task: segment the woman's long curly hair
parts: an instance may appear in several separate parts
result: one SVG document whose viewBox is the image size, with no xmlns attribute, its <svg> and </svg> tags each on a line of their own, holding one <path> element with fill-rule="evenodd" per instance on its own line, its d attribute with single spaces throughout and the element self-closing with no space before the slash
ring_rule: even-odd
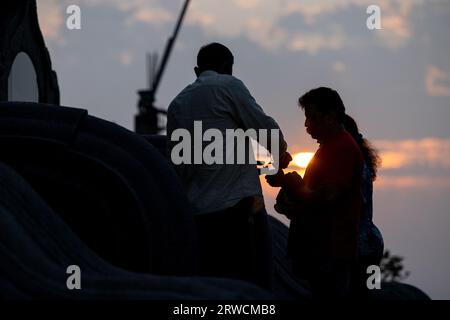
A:
<svg viewBox="0 0 450 320">
<path fill-rule="evenodd" d="M 343 121 L 343 124 L 346 131 L 350 133 L 359 146 L 364 158 L 364 160 L 370 171 L 373 182 L 376 178 L 378 169 L 381 164 L 381 160 L 376 149 L 374 148 L 368 140 L 363 137 L 359 130 L 355 120 L 349 115 L 345 114 Z"/>
</svg>

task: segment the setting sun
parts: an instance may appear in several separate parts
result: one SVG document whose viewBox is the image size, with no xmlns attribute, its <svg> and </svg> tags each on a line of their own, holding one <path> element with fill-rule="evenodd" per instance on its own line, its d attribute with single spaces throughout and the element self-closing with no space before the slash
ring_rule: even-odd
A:
<svg viewBox="0 0 450 320">
<path fill-rule="evenodd" d="M 293 158 L 292 163 L 296 166 L 303 169 L 307 167 L 312 158 L 313 158 L 314 154 L 313 152 L 301 152 L 296 154 L 295 154 Z"/>
</svg>

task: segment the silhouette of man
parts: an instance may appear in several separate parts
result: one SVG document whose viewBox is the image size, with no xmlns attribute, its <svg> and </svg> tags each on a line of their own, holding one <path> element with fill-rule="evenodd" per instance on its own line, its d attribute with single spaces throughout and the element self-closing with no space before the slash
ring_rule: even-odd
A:
<svg viewBox="0 0 450 320">
<path fill-rule="evenodd" d="M 306 117 L 305 123 L 306 131 L 321 145 L 307 168 L 303 179 L 295 172 L 278 177 L 278 181 L 272 181 L 273 177 L 267 179 L 273 185 L 279 184 L 282 188 L 276 208 L 291 219 L 288 250 L 293 262 L 294 271 L 299 277 L 309 279 L 313 297 L 337 297 L 342 298 L 350 296 L 354 279 L 354 269 L 357 256 L 357 246 L 359 222 L 362 211 L 361 187 L 363 166 L 363 157 L 357 144 L 349 133 L 344 129 L 343 122 L 345 114 L 345 107 L 338 93 L 330 88 L 321 87 L 308 92 L 298 99 Z"/>
<path fill-rule="evenodd" d="M 223 163 L 204 164 L 178 164 L 175 168 L 187 192 L 188 198 L 194 209 L 199 235 L 202 274 L 210 276 L 231 277 L 250 281 L 265 287 L 270 287 L 271 269 L 271 243 L 267 219 L 257 167 L 252 163 L 234 164 Z M 187 86 L 171 103 L 168 109 L 167 128 L 169 152 L 173 150 L 175 144 L 170 138 L 175 130 L 181 128 L 188 130 L 194 137 L 194 121 L 202 121 L 202 129 L 219 129 L 226 138 L 226 129 L 272 129 L 279 130 L 279 126 L 271 117 L 267 116 L 252 96 L 242 81 L 232 76 L 234 57 L 228 48 L 218 43 L 211 43 L 201 48 L 198 53 L 195 71 L 197 78 L 195 82 Z M 287 145 L 280 130 L 279 132 L 279 150 L 280 164 L 286 165 L 290 158 L 286 152 Z M 271 152 L 271 142 L 264 145 Z M 224 137 L 223 150 L 228 142 Z"/>
</svg>

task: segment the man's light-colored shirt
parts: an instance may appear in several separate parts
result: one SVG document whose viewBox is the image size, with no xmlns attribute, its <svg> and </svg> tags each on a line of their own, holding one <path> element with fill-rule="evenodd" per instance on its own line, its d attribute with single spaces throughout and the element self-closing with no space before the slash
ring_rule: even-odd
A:
<svg viewBox="0 0 450 320">
<path fill-rule="evenodd" d="M 168 109 L 167 124 L 168 148 L 170 158 L 172 148 L 179 142 L 170 141 L 173 131 L 179 128 L 189 130 L 191 137 L 194 137 L 194 121 L 201 121 L 203 132 L 212 128 L 220 130 L 225 138 L 227 129 L 270 129 L 279 129 L 278 125 L 271 117 L 267 116 L 241 81 L 233 76 L 221 74 L 211 71 L 205 71 L 198 77 L 196 81 L 185 88 L 171 103 Z M 249 196 L 256 196 L 262 198 L 262 191 L 256 165 L 247 162 L 243 164 L 181 164 L 174 166 L 186 190 L 188 198 L 193 207 L 196 214 L 202 214 L 222 210 L 233 206 L 240 200 Z M 281 155 L 288 148 L 281 132 L 279 130 L 279 149 Z M 224 139 L 223 144 L 224 151 L 228 142 Z M 211 142 L 203 142 L 203 147 L 208 144 Z"/>
</svg>

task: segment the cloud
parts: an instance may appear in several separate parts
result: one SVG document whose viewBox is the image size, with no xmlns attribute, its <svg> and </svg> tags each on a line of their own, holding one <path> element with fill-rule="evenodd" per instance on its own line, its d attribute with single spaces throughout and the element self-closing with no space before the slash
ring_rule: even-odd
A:
<svg viewBox="0 0 450 320">
<path fill-rule="evenodd" d="M 334 50 L 339 50 L 350 45 L 365 45 L 361 39 L 352 39 L 351 31 L 344 32 L 336 22 L 332 15 L 353 8 L 360 9 L 361 17 L 355 17 L 354 23 L 365 24 L 367 6 L 372 4 L 373 0 L 307 0 L 303 1 L 293 0 L 274 0 L 270 1 L 254 0 L 234 0 L 230 1 L 208 0 L 197 0 L 191 2 L 186 18 L 186 24 L 198 26 L 208 35 L 232 38 L 244 37 L 268 50 L 287 49 L 296 52 L 304 52 L 313 55 L 321 51 Z M 123 12 L 127 15 L 126 25 L 137 23 L 146 23 L 152 25 L 160 25 L 174 22 L 183 1 L 179 0 L 174 3 L 161 0 L 74 0 L 39 0 L 39 5 L 46 8 L 40 12 L 44 26 L 46 38 L 54 39 L 58 36 L 59 30 L 64 21 L 64 8 L 69 5 L 75 3 L 82 7 L 111 7 Z M 415 7 L 422 4 L 425 0 L 398 1 L 394 0 L 379 0 L 382 14 L 382 30 L 373 31 L 386 47 L 397 47 L 407 42 L 412 36 L 413 32 L 410 22 L 411 13 Z M 283 24 L 284 19 L 297 14 L 301 16 L 298 27 Z M 308 25 L 313 31 L 309 31 L 301 26 Z"/>
<path fill-rule="evenodd" d="M 133 62 L 134 58 L 133 54 L 131 52 L 127 51 L 124 51 L 120 53 L 119 57 L 119 61 L 122 65 L 126 66 L 131 64 Z"/>
<path fill-rule="evenodd" d="M 416 175 L 408 176 L 391 176 L 381 175 L 375 182 L 374 184 L 376 188 L 396 188 L 394 189 L 403 188 L 450 188 L 450 177 L 444 177 L 420 176 Z"/>
<path fill-rule="evenodd" d="M 192 25 L 198 25 L 202 27 L 203 28 L 207 28 L 213 25 L 215 25 L 214 24 L 216 20 L 216 16 L 212 14 L 207 14 L 203 13 L 196 11 L 198 12 L 191 12 L 186 18 L 186 23 Z"/>
<path fill-rule="evenodd" d="M 422 4 L 423 1 L 418 0 L 402 1 L 385 1 L 380 1 L 381 15 L 381 30 L 376 30 L 375 33 L 387 47 L 396 48 L 408 43 L 406 42 L 411 39 L 413 32 L 413 27 L 410 21 L 411 15 L 415 7 Z"/>
<path fill-rule="evenodd" d="M 175 13 L 165 7 L 164 6 L 162 1 L 154 0 L 129 0 L 125 1 L 119 0 L 79 0 L 80 3 L 90 6 L 113 7 L 129 15 L 127 22 L 139 22 L 154 25 L 159 25 L 174 21 L 175 19 Z M 72 0 L 65 0 L 70 1 Z"/>
<path fill-rule="evenodd" d="M 196 24 L 196 21 L 204 21 L 199 17 L 207 17 L 208 25 L 205 31 L 208 34 L 215 34 L 221 36 L 230 38 L 239 37 L 244 37 L 268 50 L 285 49 L 295 52 L 305 52 L 311 54 L 315 54 L 322 50 L 337 50 L 344 46 L 344 36 L 341 31 L 330 26 L 326 28 L 326 32 L 321 32 L 317 31 L 312 33 L 298 28 L 290 28 L 283 25 L 282 20 L 294 12 L 287 9 L 286 7 L 298 1 L 286 0 L 263 1 L 259 0 L 242 0 L 224 1 L 219 4 L 215 1 L 207 0 L 198 0 L 192 3 L 188 13 L 187 20 L 188 24 Z M 312 2 L 307 5 L 313 5 Z"/>
<path fill-rule="evenodd" d="M 340 50 L 344 47 L 371 44 L 370 38 L 365 42 L 360 39 L 352 39 L 352 34 L 348 30 L 344 33 L 331 15 L 353 8 L 358 8 L 362 14 L 360 18 L 355 17 L 355 21 L 360 20 L 363 25 L 367 17 L 366 8 L 374 2 L 370 0 L 307 0 L 303 1 L 293 0 L 275 0 L 271 1 L 251 0 L 237 0 L 221 2 L 219 6 L 216 1 L 206 0 L 197 0 L 191 4 L 190 13 L 200 21 L 200 16 L 214 17 L 214 21 L 209 20 L 207 32 L 230 37 L 244 36 L 267 49 L 275 49 L 280 48 L 295 51 L 302 51 L 313 55 L 321 51 L 332 50 Z M 406 44 L 413 36 L 413 28 L 410 21 L 415 8 L 423 4 L 427 0 L 411 0 L 407 1 L 387 0 L 382 0 L 377 2 L 381 9 L 382 29 L 374 31 L 375 36 L 380 39 L 382 45 L 391 48 L 395 48 Z M 296 14 L 301 16 L 299 26 L 306 24 L 315 31 L 309 31 L 302 28 L 288 27 L 283 24 L 283 19 Z"/>
<path fill-rule="evenodd" d="M 287 1 L 284 6 L 282 11 L 284 16 L 292 15 L 293 14 L 298 13 L 302 15 L 307 24 L 314 24 L 319 17 L 323 15 L 328 15 L 335 12 L 347 9 L 352 6 L 359 6 L 361 7 L 370 5 L 374 1 L 358 0 L 337 0 L 333 1 L 321 0 L 307 0 L 305 1 Z"/>
<path fill-rule="evenodd" d="M 337 62 L 333 63 L 332 67 L 333 71 L 335 71 L 337 73 L 342 73 L 346 71 L 346 65 L 341 61 L 335 61 Z"/>
<path fill-rule="evenodd" d="M 38 0 L 37 4 L 39 21 L 41 29 L 46 41 L 53 41 L 57 44 L 62 45 L 66 43 L 61 35 L 65 27 L 66 15 L 66 8 L 70 5 L 76 4 L 80 6 L 83 18 L 83 11 L 93 7 L 100 7 L 104 8 L 109 7 L 113 8 L 126 14 L 125 26 L 129 26 L 135 23 L 144 23 L 157 26 L 173 22 L 175 21 L 177 12 L 167 9 L 164 5 L 164 1 L 158 0 L 129 0 L 125 1 L 121 0 Z M 194 20 L 196 23 L 205 27 L 209 23 L 211 23 L 211 19 L 204 18 L 203 20 L 199 19 Z"/>
<path fill-rule="evenodd" d="M 333 35 L 326 35 L 318 33 L 314 33 L 306 34 L 308 33 L 299 34 L 295 35 L 291 40 L 287 47 L 289 49 L 292 51 L 304 51 L 312 55 L 313 55 L 322 50 L 339 50 L 344 46 L 345 42 L 343 34 L 336 31 Z"/>
<path fill-rule="evenodd" d="M 208 23 L 204 31 L 208 34 L 213 34 L 224 37 L 233 38 L 243 36 L 265 48 L 272 48 L 279 47 L 283 44 L 284 38 L 284 29 L 277 24 L 280 8 L 279 1 L 242 0 L 224 1 L 198 0 L 191 2 L 187 15 L 187 23 L 192 25 L 199 21 L 201 22 L 200 26 L 203 26 L 202 22 L 206 20 Z"/>
<path fill-rule="evenodd" d="M 445 139 L 433 138 L 424 138 L 426 139 L 414 140 L 406 140 L 396 141 L 382 140 L 374 141 L 374 145 L 379 149 L 382 160 L 383 161 L 382 166 L 383 169 L 396 169 L 408 167 L 421 166 L 432 168 L 450 169 L 450 138 Z"/>
<path fill-rule="evenodd" d="M 262 0 L 233 0 L 237 7 L 239 7 L 243 9 L 253 9 L 255 8 L 262 3 Z"/>
<path fill-rule="evenodd" d="M 381 12 L 381 19 L 382 29 L 374 31 L 376 36 L 380 39 L 385 46 L 393 48 L 403 45 L 412 37 L 413 29 L 410 21 L 414 8 L 423 4 L 427 0 L 412 0 L 406 1 L 382 0 L 375 3 L 380 6 Z M 361 19 L 365 24 L 365 20 L 368 16 L 365 9 L 375 2 L 371 0 L 337 0 L 333 1 L 319 0 L 308 0 L 306 1 L 288 1 L 283 9 L 283 15 L 288 16 L 296 13 L 300 14 L 308 25 L 316 25 L 318 20 L 322 17 L 331 15 L 338 12 L 342 12 L 351 8 L 357 8 L 361 9 Z"/>
<path fill-rule="evenodd" d="M 410 140 L 392 141 L 386 140 L 374 141 L 374 145 L 379 149 L 382 162 L 381 169 L 375 182 L 375 186 L 379 188 L 424 188 L 439 187 L 446 188 L 450 187 L 450 138 L 445 139 L 433 138 L 426 138 L 418 140 Z"/>
<path fill-rule="evenodd" d="M 56 40 L 61 42 L 60 32 L 64 25 L 65 20 L 63 14 L 65 11 L 60 1 L 56 0 L 38 0 L 37 3 L 37 7 L 39 20 L 39 24 L 42 32 L 46 40 Z"/>
<path fill-rule="evenodd" d="M 425 85 L 427 93 L 431 96 L 437 96 L 450 97 L 450 72 L 446 72 L 434 66 L 428 66 L 425 77 Z"/>
<path fill-rule="evenodd" d="M 267 49 L 274 49 L 280 47 L 285 41 L 287 37 L 286 31 L 281 28 L 269 23 L 268 21 L 255 17 L 248 19 L 247 25 L 248 29 L 247 33 L 249 38 L 263 47 Z"/>
<path fill-rule="evenodd" d="M 150 24 L 159 24 L 173 21 L 174 17 L 172 13 L 167 10 L 160 8 L 145 8 L 138 10 L 132 10 L 132 16 L 131 18 L 138 22 L 142 22 Z"/>
</svg>

